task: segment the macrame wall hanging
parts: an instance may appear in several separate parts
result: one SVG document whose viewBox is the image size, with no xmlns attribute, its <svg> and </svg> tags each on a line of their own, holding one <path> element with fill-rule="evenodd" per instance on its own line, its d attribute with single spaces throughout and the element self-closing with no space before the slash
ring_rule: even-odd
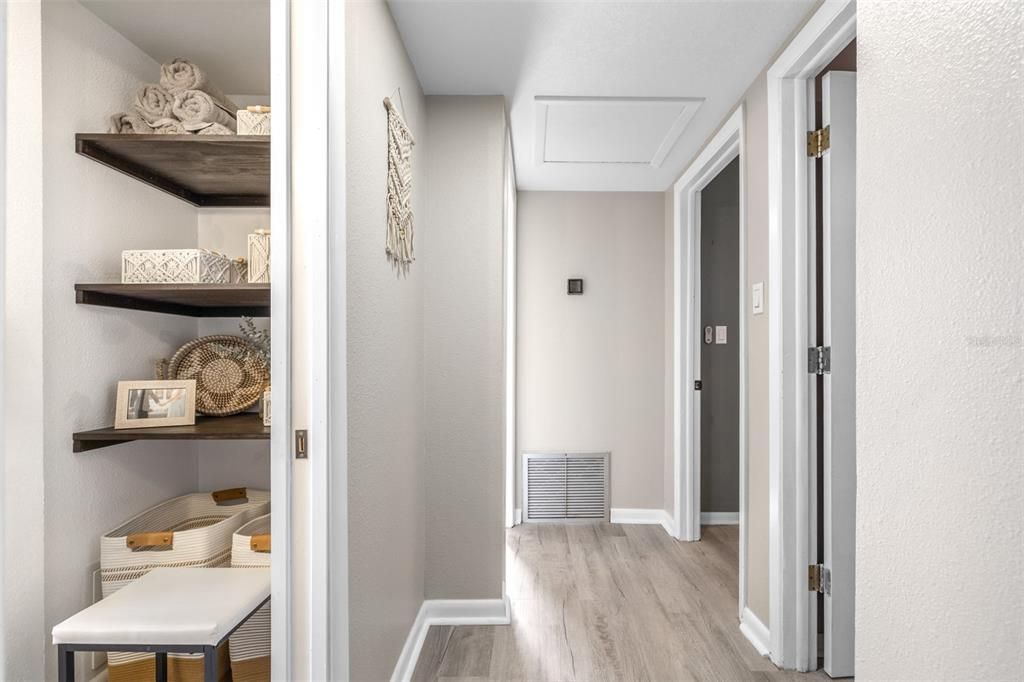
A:
<svg viewBox="0 0 1024 682">
<path fill-rule="evenodd" d="M 415 259 L 413 243 L 413 216 L 411 204 L 412 175 L 411 158 L 412 148 L 415 143 L 413 136 L 390 98 L 385 98 L 383 102 L 387 113 L 388 131 L 387 215 L 386 254 L 392 265 L 401 270 L 406 271 Z"/>
</svg>

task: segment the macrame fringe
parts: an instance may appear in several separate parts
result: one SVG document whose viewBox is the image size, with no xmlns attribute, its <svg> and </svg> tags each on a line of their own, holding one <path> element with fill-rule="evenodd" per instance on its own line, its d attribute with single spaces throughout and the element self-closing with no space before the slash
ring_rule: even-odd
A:
<svg viewBox="0 0 1024 682">
<path fill-rule="evenodd" d="M 412 148 L 415 143 L 413 136 L 389 98 L 384 98 L 384 105 L 387 111 L 388 123 L 388 161 L 386 254 L 390 262 L 398 267 L 407 268 L 415 259 L 413 243 L 413 216 L 411 205 L 412 174 L 411 159 Z"/>
</svg>

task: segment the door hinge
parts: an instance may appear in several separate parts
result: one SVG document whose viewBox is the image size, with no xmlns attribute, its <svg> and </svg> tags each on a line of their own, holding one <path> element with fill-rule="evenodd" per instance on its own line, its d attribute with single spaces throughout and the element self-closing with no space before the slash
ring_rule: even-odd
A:
<svg viewBox="0 0 1024 682">
<path fill-rule="evenodd" d="M 303 430 L 295 430 L 295 459 L 308 459 L 308 431 L 303 429 Z"/>
<path fill-rule="evenodd" d="M 830 149 L 830 127 L 826 126 L 817 130 L 807 132 L 807 157 L 821 158 L 826 150 Z"/>
<path fill-rule="evenodd" d="M 831 594 L 831 579 L 830 570 L 826 568 L 821 564 L 813 564 L 808 566 L 808 591 L 826 594 Z"/>
<path fill-rule="evenodd" d="M 700 380 L 695 380 L 694 385 L 694 390 L 697 391 L 701 391 L 702 389 L 702 381 Z"/>
<path fill-rule="evenodd" d="M 830 347 L 818 346 L 808 348 L 808 373 L 818 375 L 830 374 L 831 364 L 830 358 L 831 352 Z"/>
</svg>

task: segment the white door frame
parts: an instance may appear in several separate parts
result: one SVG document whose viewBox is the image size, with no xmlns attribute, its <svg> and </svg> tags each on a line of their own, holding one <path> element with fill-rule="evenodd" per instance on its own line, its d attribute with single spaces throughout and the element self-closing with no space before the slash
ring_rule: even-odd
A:
<svg viewBox="0 0 1024 682">
<path fill-rule="evenodd" d="M 516 467 L 517 419 L 517 370 L 516 366 L 517 348 L 517 196 L 515 168 L 510 125 L 506 122 L 505 149 L 504 206 L 504 232 L 503 236 L 504 258 L 503 286 L 504 290 L 504 359 L 503 376 L 505 387 L 504 401 L 505 497 L 504 523 L 506 528 L 511 528 L 518 523 L 515 512 L 516 485 L 517 477 Z"/>
<path fill-rule="evenodd" d="M 321 545 L 322 553 L 313 552 L 315 569 L 312 590 L 313 602 L 320 602 L 313 625 L 314 633 L 320 622 L 325 629 L 320 639 L 314 639 L 314 672 L 324 671 L 329 680 L 349 680 L 349 607 L 347 369 L 347 257 L 346 44 L 345 3 L 328 3 L 327 34 L 327 112 L 328 138 L 326 234 L 322 234 L 323 256 L 320 261 L 320 277 L 327 295 L 322 309 L 326 323 L 319 326 L 315 337 L 319 348 L 313 370 L 324 380 L 320 384 L 320 418 L 327 421 L 325 451 L 330 456 L 314 462 L 313 477 L 322 476 L 322 485 L 313 484 L 313 542 Z M 315 649 L 325 645 L 328 649 L 318 656 Z M 321 516 L 327 522 L 317 524 L 316 519 Z M 328 598 L 317 598 L 320 589 Z"/>
<path fill-rule="evenodd" d="M 739 263 L 739 323 L 738 336 L 740 363 L 739 412 L 739 516 L 740 536 L 739 559 L 739 614 L 746 605 L 746 572 L 747 402 L 746 245 L 746 193 L 744 109 L 742 103 L 730 116 L 673 187 L 673 264 L 673 406 L 674 497 L 673 534 L 679 540 L 691 541 L 700 540 L 700 478 L 699 407 L 693 386 L 700 369 L 699 320 L 700 274 L 700 193 L 733 159 L 740 158 Z"/>
<path fill-rule="evenodd" d="M 271 309 L 271 335 L 273 342 L 271 373 L 274 396 L 271 405 L 272 426 L 271 437 L 271 497 L 275 501 L 271 534 L 281 539 L 290 538 L 293 519 L 291 504 L 292 475 L 291 456 L 291 335 L 290 308 L 291 292 L 290 145 L 288 133 L 290 122 L 290 7 L 288 2 L 277 0 L 271 4 L 270 30 L 271 34 L 271 102 L 277 134 L 271 136 L 271 246 L 274 257 L 271 262 Z M 271 562 L 272 624 L 271 645 L 272 679 L 289 679 L 292 666 L 292 550 L 290 541 L 278 541 Z"/>
<path fill-rule="evenodd" d="M 816 601 L 807 589 L 807 568 L 816 539 L 815 496 L 815 461 L 812 456 L 814 392 L 807 366 L 807 348 L 813 345 L 814 313 L 814 252 L 813 215 L 815 202 L 813 160 L 806 157 L 806 134 L 814 113 L 814 79 L 856 35 L 856 8 L 854 0 L 825 0 L 768 71 L 769 199 L 769 550 L 770 652 L 772 661 L 781 667 L 805 671 L 817 668 Z"/>
<path fill-rule="evenodd" d="M 273 122 L 271 179 L 272 307 L 271 329 L 274 342 L 271 453 L 272 496 L 274 500 L 273 534 L 287 540 L 276 544 L 272 566 L 272 679 L 348 679 L 347 416 L 346 349 L 345 111 L 344 8 L 327 3 L 274 0 L 271 4 L 271 61 Z M 294 430 L 308 430 L 308 460 L 296 459 Z"/>
</svg>

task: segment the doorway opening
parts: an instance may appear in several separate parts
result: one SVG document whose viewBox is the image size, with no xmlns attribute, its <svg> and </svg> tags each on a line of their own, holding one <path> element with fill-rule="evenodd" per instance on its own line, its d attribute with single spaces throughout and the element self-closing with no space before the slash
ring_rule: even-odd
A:
<svg viewBox="0 0 1024 682">
<path fill-rule="evenodd" d="M 746 546 L 747 430 L 747 378 L 746 269 L 744 107 L 739 106 L 672 188 L 676 212 L 673 218 L 673 274 L 674 300 L 679 301 L 673 312 L 673 404 L 677 406 L 673 413 L 674 502 L 672 520 L 673 535 L 680 540 L 695 541 L 700 539 L 702 511 L 701 440 L 701 408 L 702 352 L 705 326 L 712 326 L 712 343 L 717 326 L 725 326 L 719 348 L 733 348 L 735 355 L 735 409 L 729 418 L 735 439 L 730 447 L 736 462 L 737 500 L 735 522 L 738 526 L 738 613 L 743 631 L 762 653 L 767 653 L 768 630 L 747 608 Z M 714 323 L 701 315 L 701 275 L 702 195 L 715 192 L 714 181 L 728 168 L 735 168 L 735 245 L 731 250 L 734 268 L 730 293 L 724 299 L 732 298 L 733 321 Z"/>
<path fill-rule="evenodd" d="M 816 118 L 815 80 L 848 48 L 856 34 L 856 10 L 854 2 L 836 2 L 819 8 L 768 71 L 769 137 L 769 280 L 775 284 L 769 290 L 769 492 L 770 523 L 769 547 L 770 654 L 774 664 L 803 671 L 818 669 L 820 647 L 827 672 L 836 678 L 852 674 L 855 493 L 854 377 L 855 353 L 854 270 L 855 176 L 855 75 L 835 70 L 821 78 L 821 125 Z"/>
<path fill-rule="evenodd" d="M 737 156 L 700 192 L 698 296 L 696 302 L 702 324 L 698 332 L 700 339 L 694 346 L 699 359 L 699 393 L 695 400 L 695 424 L 699 446 L 700 496 L 700 525 L 739 525 L 739 519 L 739 357 L 736 332 L 739 325 L 739 271 L 742 266 L 739 259 L 739 160 Z"/>
</svg>

